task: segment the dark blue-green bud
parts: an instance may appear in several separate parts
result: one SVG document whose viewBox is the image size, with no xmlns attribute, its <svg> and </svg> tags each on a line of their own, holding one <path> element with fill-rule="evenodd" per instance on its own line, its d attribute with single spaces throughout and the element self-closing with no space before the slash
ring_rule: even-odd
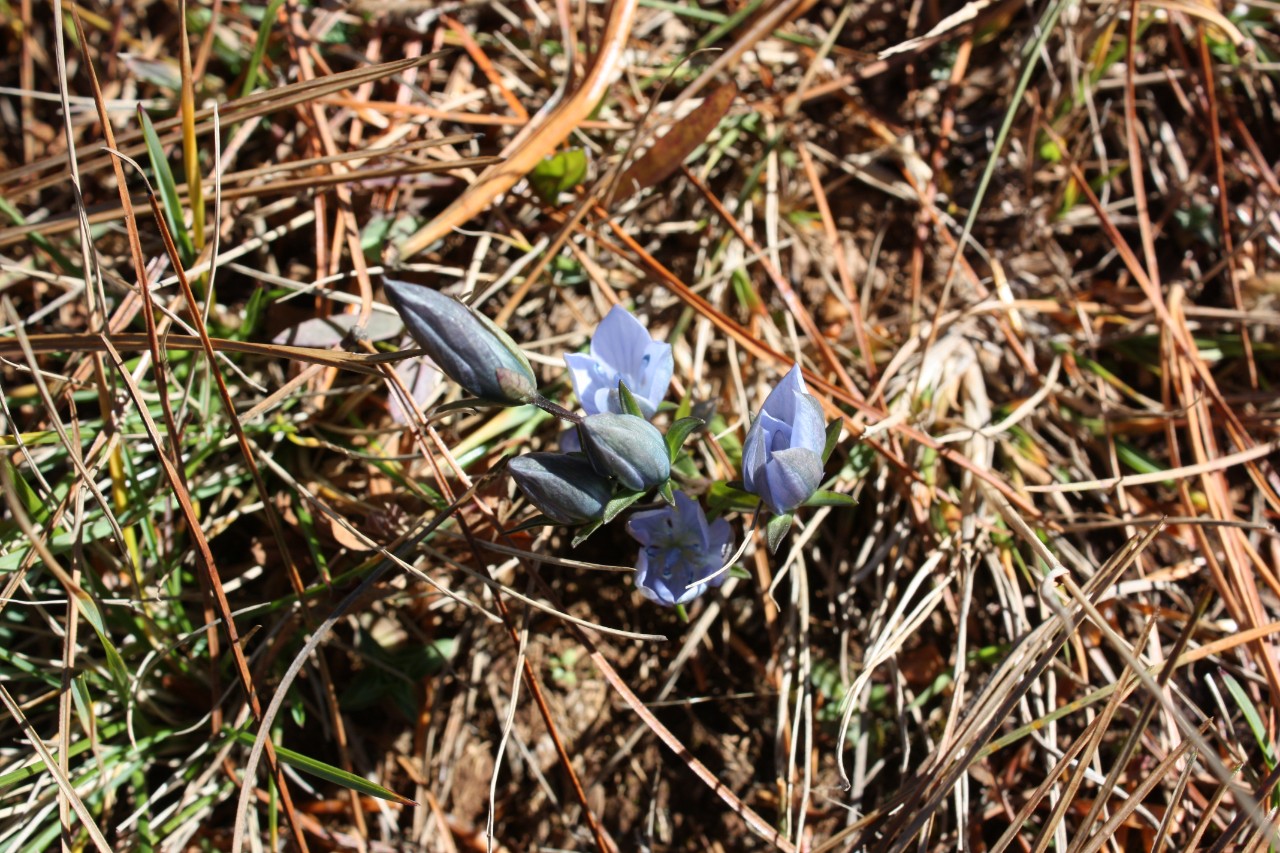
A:
<svg viewBox="0 0 1280 853">
<path fill-rule="evenodd" d="M 594 470 L 590 462 L 582 456 L 557 453 L 530 453 L 511 459 L 508 468 L 517 485 L 526 498 L 545 515 L 554 520 L 570 526 L 600 519 L 612 494 L 612 483 Z"/>
<path fill-rule="evenodd" d="M 389 303 L 397 310 L 413 338 L 443 373 L 476 398 L 499 405 L 520 405 L 532 401 L 536 395 L 536 380 L 529 362 L 511 338 L 490 320 L 457 300 L 423 286 L 387 279 L 383 283 Z"/>
<path fill-rule="evenodd" d="M 661 433 L 653 425 L 641 418 L 630 414 L 601 413 L 587 416 L 579 425 L 582 446 L 595 469 L 599 474 L 615 478 L 628 489 L 643 491 L 665 482 L 670 477 L 670 457 Z"/>
</svg>

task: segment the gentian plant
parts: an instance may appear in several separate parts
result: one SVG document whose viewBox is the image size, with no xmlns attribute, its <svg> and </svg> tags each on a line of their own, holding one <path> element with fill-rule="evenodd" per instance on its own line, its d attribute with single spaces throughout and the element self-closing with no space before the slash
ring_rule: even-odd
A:
<svg viewBox="0 0 1280 853">
<path fill-rule="evenodd" d="M 533 404 L 570 423 L 572 441 L 561 440 L 561 452 L 526 453 L 511 460 L 508 469 L 520 493 L 543 514 L 525 525 L 555 523 L 577 527 L 574 546 L 649 494 L 665 502 L 632 514 L 625 528 L 643 546 L 637 559 L 635 584 L 647 599 L 678 609 L 725 580 L 734 536 L 726 518 L 709 521 L 698 501 L 674 487 L 673 473 L 685 483 L 705 485 L 691 460 L 680 458 L 684 441 L 704 424 L 692 417 L 674 419 L 664 434 L 652 423 L 670 384 L 674 364 L 670 345 L 653 339 L 643 325 L 626 310 L 616 305 L 595 330 L 588 354 L 566 354 L 570 379 L 585 416 L 567 410 L 537 394 L 534 372 L 516 344 L 492 322 L 453 299 L 426 288 L 388 280 L 385 290 L 414 338 L 442 370 L 478 400 L 499 405 Z M 773 515 L 766 527 L 770 551 L 776 551 L 801 505 L 849 503 L 847 496 L 818 491 L 839 424 L 825 425 L 821 404 L 808 391 L 798 365 L 772 390 L 748 431 L 742 453 L 742 488 L 759 499 L 753 525 L 765 506 Z"/>
<path fill-rule="evenodd" d="M 597 473 L 589 460 L 579 455 L 551 453 L 528 453 L 510 460 L 509 470 L 517 485 L 529 501 L 555 522 L 572 525 L 587 523 L 601 518 L 613 492 L 613 486 L 608 478 Z"/>
</svg>

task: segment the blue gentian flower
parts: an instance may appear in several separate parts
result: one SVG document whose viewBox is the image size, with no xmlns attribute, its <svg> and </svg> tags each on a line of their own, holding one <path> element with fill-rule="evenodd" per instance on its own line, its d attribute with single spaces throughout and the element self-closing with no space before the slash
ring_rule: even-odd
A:
<svg viewBox="0 0 1280 853">
<path fill-rule="evenodd" d="M 565 359 L 575 393 L 587 415 L 624 412 L 617 392 L 619 380 L 624 381 L 646 419 L 652 418 L 666 393 L 672 377 L 674 364 L 670 345 L 652 339 L 643 324 L 621 306 L 614 306 L 597 327 L 590 344 L 590 354 L 566 354 Z"/>
<path fill-rule="evenodd" d="M 800 368 L 797 364 L 772 391 L 750 429 L 743 448 L 742 459 L 743 480 L 746 491 L 758 495 L 774 514 L 788 514 L 814 494 L 822 480 L 825 442 L 825 423 L 822 409 L 817 399 L 807 392 Z"/>
<path fill-rule="evenodd" d="M 637 588 L 649 599 L 665 606 L 684 604 L 703 594 L 709 587 L 718 586 L 729 576 L 725 573 L 689 588 L 695 582 L 716 572 L 732 552 L 733 534 L 727 520 L 719 519 L 709 525 L 699 504 L 678 490 L 675 494 L 675 506 L 635 513 L 626 524 L 627 532 L 643 546 L 637 561 L 635 581 Z"/>
<path fill-rule="evenodd" d="M 510 337 L 490 320 L 457 300 L 429 288 L 386 278 L 384 286 L 389 303 L 397 310 L 411 335 L 442 372 L 478 399 L 501 405 L 518 405 L 532 402 L 536 396 L 536 379 L 528 360 Z"/>
</svg>

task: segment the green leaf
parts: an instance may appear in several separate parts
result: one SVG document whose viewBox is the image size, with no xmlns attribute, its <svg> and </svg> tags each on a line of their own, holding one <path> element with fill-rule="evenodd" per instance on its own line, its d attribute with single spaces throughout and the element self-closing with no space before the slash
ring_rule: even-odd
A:
<svg viewBox="0 0 1280 853">
<path fill-rule="evenodd" d="M 272 27 L 276 21 L 278 10 L 283 4 L 283 0 L 270 0 L 265 13 L 261 20 L 242 88 L 240 93 L 242 98 L 250 94 L 255 87 L 260 68 L 266 52 Z"/>
<path fill-rule="evenodd" d="M 753 314 L 760 310 L 763 303 L 754 286 L 748 274 L 741 268 L 737 268 L 730 274 L 730 281 L 737 301 L 747 312 Z"/>
<path fill-rule="evenodd" d="M 143 134 L 155 181 L 162 203 L 165 220 L 185 266 L 193 262 L 195 255 L 193 243 L 186 226 L 173 174 L 159 138 L 147 113 L 139 106 L 138 113 L 142 126 Z"/>
<path fill-rule="evenodd" d="M 766 524 L 766 534 L 769 552 L 775 555 L 783 539 L 789 531 L 794 521 L 794 514 L 786 513 L 771 518 Z"/>
<path fill-rule="evenodd" d="M 18 469 L 6 458 L 0 461 L 8 470 L 14 486 L 14 490 L 21 503 L 28 514 L 34 521 L 43 524 L 48 518 L 48 508 L 45 503 L 20 474 Z"/>
<path fill-rule="evenodd" d="M 825 466 L 834 450 L 838 444 L 843 426 L 843 421 L 838 418 L 829 423 L 826 428 L 826 435 L 822 459 Z"/>
<path fill-rule="evenodd" d="M 24 238 L 38 248 L 48 253 L 63 270 L 75 277 L 81 277 L 83 274 L 79 267 L 75 264 L 43 235 L 38 232 L 32 232 Z M 27 219 L 6 199 L 0 196 L 0 211 L 16 225 L 28 225 Z"/>
<path fill-rule="evenodd" d="M 658 487 L 658 493 L 667 504 L 671 506 L 675 506 L 674 494 L 670 478 Z"/>
<path fill-rule="evenodd" d="M 827 490 L 819 490 L 804 502 L 803 506 L 817 506 L 850 507 L 858 505 L 858 501 L 849 495 Z"/>
<path fill-rule="evenodd" d="M 418 805 L 415 802 L 362 777 L 275 744 L 275 751 L 281 761 L 299 771 L 366 795 L 406 805 Z M 255 735 L 246 731 L 232 730 L 227 733 L 240 743 L 250 746 L 255 742 Z"/>
<path fill-rule="evenodd" d="M 571 547 L 575 548 L 589 537 L 603 525 L 604 521 L 594 521 L 580 528 L 571 542 Z"/>
<path fill-rule="evenodd" d="M 602 519 L 602 523 L 608 523 L 624 510 L 639 500 L 646 493 L 642 490 L 628 490 L 624 489 L 607 504 Z"/>
<path fill-rule="evenodd" d="M 676 408 L 674 416 L 675 420 L 679 420 L 690 416 L 692 411 L 692 392 L 687 390 Z"/>
<path fill-rule="evenodd" d="M 567 192 L 582 183 L 587 173 L 587 158 L 583 149 L 569 149 L 549 156 L 540 161 L 528 175 L 529 184 L 536 194 L 547 204 L 555 204 L 561 192 Z"/>
<path fill-rule="evenodd" d="M 1267 735 L 1266 729 L 1261 716 L 1246 692 L 1242 687 L 1231 675 L 1224 672 L 1222 676 L 1224 682 L 1233 699 L 1241 711 L 1250 730 L 1259 746 L 1263 759 L 1269 770 L 1275 769 L 1277 760 L 1274 747 Z"/>
<path fill-rule="evenodd" d="M 637 417 L 644 418 L 642 411 L 624 381 L 619 380 L 618 387 L 619 395 L 623 413 L 633 415 Z"/>
<path fill-rule="evenodd" d="M 665 436 L 665 440 L 671 461 L 675 460 L 688 436 L 705 424 L 703 420 L 693 417 L 684 417 L 672 423 Z"/>
<path fill-rule="evenodd" d="M 758 497 L 743 490 L 740 482 L 727 483 L 718 481 L 712 484 L 708 492 L 708 507 L 714 514 L 722 514 L 731 511 L 749 512 L 755 508 L 759 502 Z"/>
<path fill-rule="evenodd" d="M 112 640 L 96 602 L 86 591 L 76 590 L 73 596 L 82 615 L 95 632 L 103 648 L 108 670 L 120 697 L 130 696 L 130 672 Z"/>
<path fill-rule="evenodd" d="M 598 521 L 593 522 L 582 527 L 571 542 L 571 547 L 576 547 L 602 526 L 613 520 L 617 515 L 643 497 L 646 491 L 636 491 L 623 489 L 611 499 L 605 508 L 602 518 Z"/>
<path fill-rule="evenodd" d="M 504 533 L 509 534 L 516 533 L 545 526 L 557 526 L 561 523 L 544 515 L 539 514 L 512 528 L 507 529 Z"/>
</svg>

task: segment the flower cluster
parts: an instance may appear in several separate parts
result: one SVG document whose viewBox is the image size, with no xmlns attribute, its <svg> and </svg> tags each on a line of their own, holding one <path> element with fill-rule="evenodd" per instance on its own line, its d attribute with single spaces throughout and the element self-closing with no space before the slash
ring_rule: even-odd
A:
<svg viewBox="0 0 1280 853">
<path fill-rule="evenodd" d="M 624 528 L 641 545 L 634 582 L 646 598 L 666 606 L 681 606 L 723 582 L 735 539 L 727 519 L 709 521 L 699 502 L 674 486 L 673 468 L 685 439 L 704 424 L 695 418 L 675 418 L 664 434 L 651 421 L 658 415 L 672 379 L 674 363 L 670 344 L 652 339 L 645 326 L 622 306 L 615 306 L 596 328 L 587 353 L 565 354 L 570 381 L 584 415 L 571 412 L 539 396 L 530 363 L 510 337 L 481 314 L 436 291 L 403 282 L 386 281 L 385 292 L 413 337 L 441 371 L 474 397 L 473 404 L 536 405 L 571 423 L 558 452 L 530 452 L 512 459 L 507 467 L 518 489 L 548 522 L 579 527 L 574 545 L 654 491 L 665 503 L 632 514 Z M 738 485 L 774 514 L 768 526 L 770 548 L 775 550 L 798 508 L 814 499 L 822 480 L 829 435 L 820 402 L 809 393 L 797 364 L 770 393 L 748 431 L 742 452 L 742 480 Z M 687 460 L 681 460 L 685 473 L 693 470 Z M 698 482 L 677 472 L 676 479 Z"/>
</svg>

